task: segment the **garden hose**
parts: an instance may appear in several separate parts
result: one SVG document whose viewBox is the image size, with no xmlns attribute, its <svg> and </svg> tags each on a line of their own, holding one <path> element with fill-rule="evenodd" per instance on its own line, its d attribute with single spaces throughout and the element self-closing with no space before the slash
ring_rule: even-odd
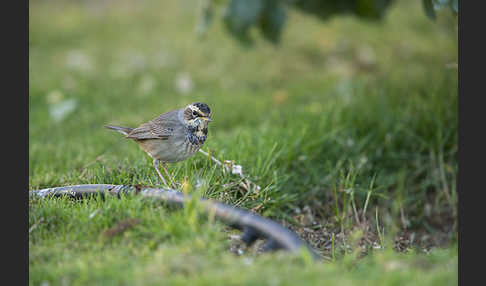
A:
<svg viewBox="0 0 486 286">
<path fill-rule="evenodd" d="M 279 250 L 283 250 L 294 253 L 298 253 L 303 249 L 308 251 L 315 260 L 320 259 L 320 257 L 307 243 L 300 239 L 298 235 L 278 223 L 245 210 L 207 199 L 201 199 L 200 201 L 205 211 L 234 228 L 241 230 L 243 232 L 241 239 L 246 245 L 250 246 L 258 239 L 267 239 L 263 248 L 263 252 Z M 81 198 L 98 194 L 102 196 L 109 195 L 119 197 L 123 194 L 135 194 L 139 196 L 166 202 L 178 206 L 183 207 L 185 203 L 191 200 L 190 196 L 174 190 L 148 187 L 138 185 L 134 186 L 126 185 L 96 184 L 86 184 L 82 185 L 78 185 L 58 187 L 29 191 L 29 196 L 39 198 L 69 196 L 75 198 Z"/>
</svg>

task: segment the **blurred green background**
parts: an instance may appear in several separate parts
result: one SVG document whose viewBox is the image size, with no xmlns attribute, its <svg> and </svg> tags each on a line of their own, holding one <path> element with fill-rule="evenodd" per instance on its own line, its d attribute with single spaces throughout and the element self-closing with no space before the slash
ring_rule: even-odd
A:
<svg viewBox="0 0 486 286">
<path fill-rule="evenodd" d="M 186 181 L 198 194 L 250 209 L 276 220 L 295 230 L 324 255 L 331 256 L 330 239 L 335 233 L 340 254 L 346 258 L 348 234 L 359 229 L 365 238 L 360 246 L 368 252 L 381 238 L 380 228 L 396 243 L 394 249 L 449 247 L 457 241 L 457 106 L 458 78 L 457 17 L 447 9 L 438 10 L 435 21 L 427 17 L 421 1 L 392 1 L 381 20 L 371 21 L 344 14 L 323 20 L 290 8 L 277 45 L 267 40 L 256 29 L 248 29 L 254 44 L 246 46 L 229 33 L 225 22 L 215 17 L 203 37 L 198 31 L 201 19 L 200 1 L 36 1 L 29 2 L 29 189 L 75 184 L 160 184 L 149 157 L 119 134 L 103 128 L 104 123 L 134 127 L 163 113 L 196 101 L 207 102 L 213 113 L 208 139 L 203 148 L 221 160 L 233 160 L 242 166 L 244 174 L 261 187 L 260 191 L 241 189 L 237 175 L 225 174 L 202 154 L 168 167 L 179 182 Z M 61 241 L 70 248 L 67 233 L 77 230 L 75 226 L 56 234 L 52 227 L 61 223 L 53 215 L 53 225 L 39 224 L 29 237 L 30 267 L 34 274 L 31 283 L 44 279 L 57 281 L 63 275 L 54 273 L 47 279 L 41 266 L 63 263 L 58 253 L 44 254 Z M 30 228 L 50 211 L 71 208 L 68 202 L 47 204 L 32 202 L 29 210 Z M 91 244 L 86 240 L 87 247 L 81 251 L 89 260 Z M 138 214 L 127 205 L 126 216 Z M 457 258 L 454 249 L 448 257 Z M 155 234 L 145 234 L 150 241 Z M 100 231 L 108 225 L 97 225 Z M 440 281 L 451 281 L 441 276 Z"/>
</svg>

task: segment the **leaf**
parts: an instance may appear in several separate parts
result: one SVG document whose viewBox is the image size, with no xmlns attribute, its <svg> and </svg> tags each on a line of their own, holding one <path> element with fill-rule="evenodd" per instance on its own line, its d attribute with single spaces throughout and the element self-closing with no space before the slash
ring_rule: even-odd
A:
<svg viewBox="0 0 486 286">
<path fill-rule="evenodd" d="M 436 11 L 440 10 L 441 8 L 449 5 L 451 1 L 452 0 L 433 0 L 434 7 Z"/>
<path fill-rule="evenodd" d="M 286 20 L 287 14 L 286 8 L 281 4 L 281 1 L 271 0 L 267 0 L 260 23 L 260 29 L 264 37 L 268 40 L 275 44 L 276 44 L 280 41 L 280 37 Z"/>
<path fill-rule="evenodd" d="M 432 0 L 424 0 L 422 1 L 424 9 L 426 14 L 430 19 L 435 20 L 436 18 L 436 14 L 434 8 L 434 4 L 433 6 Z"/>
<path fill-rule="evenodd" d="M 232 0 L 226 8 L 224 16 L 224 23 L 226 24 L 226 28 L 235 36 L 242 41 L 245 42 L 251 41 L 248 35 L 249 28 L 253 25 L 256 25 L 259 18 L 260 17 L 264 7 L 263 0 Z"/>
<path fill-rule="evenodd" d="M 458 13 L 458 0 L 453 0 L 452 3 L 452 7 L 455 12 Z"/>
</svg>

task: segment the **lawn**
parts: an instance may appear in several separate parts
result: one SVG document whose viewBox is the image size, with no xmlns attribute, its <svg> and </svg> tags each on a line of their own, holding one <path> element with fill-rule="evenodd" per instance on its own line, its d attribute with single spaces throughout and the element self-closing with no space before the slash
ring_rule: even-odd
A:
<svg viewBox="0 0 486 286">
<path fill-rule="evenodd" d="M 196 101 L 206 102 L 213 110 L 208 139 L 202 148 L 220 160 L 233 160 L 259 189 L 242 187 L 240 177 L 226 172 L 201 153 L 168 167 L 177 182 L 192 194 L 247 209 L 274 220 L 295 231 L 325 258 L 313 263 L 306 254 L 260 253 L 258 245 L 245 249 L 237 239 L 238 232 L 201 214 L 197 204 L 180 210 L 131 196 L 116 199 L 76 201 L 65 199 L 29 199 L 29 281 L 31 285 L 135 285 L 187 284 L 202 285 L 289 285 L 298 283 L 353 285 L 457 285 L 457 151 L 458 123 L 457 20 L 446 11 L 440 12 L 436 21 L 428 20 L 419 1 L 395 1 L 382 22 L 363 21 L 347 15 L 324 21 L 292 11 L 278 47 L 266 42 L 255 33 L 257 40 L 253 48 L 243 47 L 227 33 L 217 20 L 203 39 L 195 32 L 197 13 L 192 1 L 104 1 L 29 1 L 29 190 L 78 184 L 162 185 L 149 156 L 118 133 L 104 128 L 105 123 L 134 127 L 163 113 Z M 137 221 L 127 230 L 110 236 L 108 231 L 129 218 Z"/>
</svg>

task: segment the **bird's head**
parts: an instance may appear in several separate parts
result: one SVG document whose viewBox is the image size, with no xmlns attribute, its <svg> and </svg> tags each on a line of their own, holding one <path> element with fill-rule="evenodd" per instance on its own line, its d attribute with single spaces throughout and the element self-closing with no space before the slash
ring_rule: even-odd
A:
<svg viewBox="0 0 486 286">
<path fill-rule="evenodd" d="M 188 105 L 184 108 L 184 119 L 189 126 L 194 127 L 198 129 L 202 129 L 207 128 L 209 122 L 211 122 L 211 111 L 207 104 L 199 102 L 195 102 L 197 103 L 192 103 Z"/>
</svg>

